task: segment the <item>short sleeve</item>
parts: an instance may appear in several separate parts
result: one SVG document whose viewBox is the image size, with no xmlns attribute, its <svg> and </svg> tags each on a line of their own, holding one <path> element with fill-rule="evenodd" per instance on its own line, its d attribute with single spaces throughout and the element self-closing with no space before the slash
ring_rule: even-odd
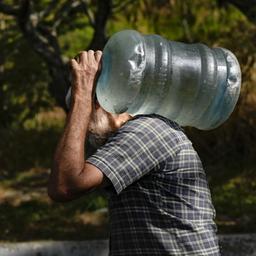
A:
<svg viewBox="0 0 256 256">
<path fill-rule="evenodd" d="M 91 156 L 86 161 L 94 165 L 102 171 L 106 175 L 113 185 L 113 186 L 118 194 L 128 186 L 138 180 L 143 176 L 156 168 L 168 158 L 169 160 L 175 153 L 175 147 L 174 142 L 170 144 L 170 132 L 171 128 L 159 119 L 146 117 L 142 117 L 128 122 L 118 130 L 116 134 L 109 139 L 106 144 L 97 150 L 96 153 Z"/>
</svg>

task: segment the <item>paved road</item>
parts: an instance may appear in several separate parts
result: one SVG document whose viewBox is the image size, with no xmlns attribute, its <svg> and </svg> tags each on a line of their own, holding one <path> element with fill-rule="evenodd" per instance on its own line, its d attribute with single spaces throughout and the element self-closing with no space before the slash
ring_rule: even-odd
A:
<svg viewBox="0 0 256 256">
<path fill-rule="evenodd" d="M 108 240 L 98 240 L 96 241 L 83 241 L 79 242 L 69 241 L 58 241 L 60 242 L 50 241 L 27 242 L 21 243 L 0 243 L 0 256 L 108 256 Z M 251 234 L 237 235 L 219 235 L 222 252 L 222 256 L 256 256 L 256 234 Z"/>
</svg>

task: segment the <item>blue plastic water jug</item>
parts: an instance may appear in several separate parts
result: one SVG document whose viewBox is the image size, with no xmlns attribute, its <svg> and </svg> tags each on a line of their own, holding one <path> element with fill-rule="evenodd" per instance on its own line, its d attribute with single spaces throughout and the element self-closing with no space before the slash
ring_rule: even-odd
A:
<svg viewBox="0 0 256 256">
<path fill-rule="evenodd" d="M 230 115 L 233 111 L 239 97 L 241 82 L 241 73 L 239 64 L 233 53 L 226 49 L 222 48 L 210 48 L 201 43 L 193 44 L 187 44 L 173 41 L 169 41 L 158 35 L 143 35 L 136 31 L 132 30 L 124 30 L 113 35 L 107 43 L 103 51 L 102 70 L 96 86 L 96 90 L 97 98 L 101 106 L 108 112 L 117 113 L 127 112 L 132 115 L 156 113 L 177 122 L 182 126 L 192 126 L 203 130 L 207 130 L 215 128 L 223 123 Z"/>
</svg>

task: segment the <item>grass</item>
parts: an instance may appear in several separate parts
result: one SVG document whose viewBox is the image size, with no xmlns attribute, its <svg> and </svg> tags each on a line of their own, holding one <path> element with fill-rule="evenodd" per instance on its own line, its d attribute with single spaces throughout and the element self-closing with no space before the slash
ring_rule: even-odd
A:
<svg viewBox="0 0 256 256">
<path fill-rule="evenodd" d="M 64 114 L 56 108 L 53 112 L 40 114 L 35 119 L 27 121 L 22 128 L 10 131 L 6 130 L 0 131 L 1 136 L 0 149 L 0 231 L 0 241 L 52 240 L 77 240 L 107 238 L 109 230 L 108 224 L 107 199 L 101 192 L 96 192 L 73 202 L 63 204 L 52 202 L 48 197 L 46 191 L 46 183 L 48 178 L 52 155 L 64 124 Z M 202 158 L 205 163 L 214 205 L 217 213 L 216 220 L 220 233 L 242 232 L 256 232 L 256 222 L 255 218 L 256 212 L 256 168 L 254 162 L 254 157 L 241 157 L 233 151 L 223 154 L 217 154 L 217 148 L 212 155 L 212 149 L 207 152 L 203 151 L 206 139 L 203 137 L 202 144 L 198 146 L 199 153 L 204 153 Z M 214 155 L 214 161 L 208 160 Z"/>
<path fill-rule="evenodd" d="M 108 236 L 108 213 L 104 210 L 107 206 L 107 199 L 99 192 L 90 194 L 86 197 L 65 204 L 52 202 L 47 196 L 46 185 L 49 171 L 45 169 L 39 169 L 35 168 L 28 171 L 17 174 L 16 176 L 1 182 L 0 189 L 0 240 L 5 241 L 16 241 L 49 239 L 60 240 L 64 240 L 68 239 L 77 240 L 105 238 Z M 98 209 L 104 209 L 99 212 Z"/>
<path fill-rule="evenodd" d="M 78 200 L 77 202 L 66 205 L 44 203 L 35 199 L 33 200 L 25 201 L 16 206 L 6 203 L 1 204 L 0 211 L 0 217 L 1 227 L 0 240 L 7 241 L 46 240 L 44 239 L 63 240 L 78 240 L 93 239 L 106 238 L 108 234 L 107 213 L 95 213 L 93 214 L 85 210 L 80 206 L 88 204 L 88 200 Z"/>
<path fill-rule="evenodd" d="M 256 214 L 256 167 L 251 166 L 250 162 L 243 165 L 245 166 L 231 166 L 235 164 L 230 162 L 230 168 L 225 170 L 220 169 L 215 170 L 223 173 L 212 178 L 212 196 L 214 204 L 216 208 L 217 214 L 217 222 L 219 229 L 220 233 L 241 233 L 256 232 L 256 222 L 255 218 Z M 228 175 L 233 172 L 233 177 Z M 228 176 L 230 178 L 225 178 L 224 176 Z"/>
</svg>

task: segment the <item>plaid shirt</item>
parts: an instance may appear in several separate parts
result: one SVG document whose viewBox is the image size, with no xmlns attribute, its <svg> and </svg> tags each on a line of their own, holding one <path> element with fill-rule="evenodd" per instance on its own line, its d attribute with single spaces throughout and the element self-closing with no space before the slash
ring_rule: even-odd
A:
<svg viewBox="0 0 256 256">
<path fill-rule="evenodd" d="M 149 115 L 137 115 L 120 128 L 114 135 L 110 137 L 105 145 L 96 151 L 97 152 L 86 160 L 97 167 L 106 175 L 113 185 L 112 191 L 109 202 L 110 218 L 110 256 L 163 255 L 191 255 L 198 256 L 202 255 L 213 256 L 220 255 L 216 233 L 216 226 L 213 220 L 215 216 L 215 211 L 212 205 L 211 197 L 206 178 L 201 162 L 191 143 L 177 124 L 159 115 L 153 114 Z"/>
</svg>

